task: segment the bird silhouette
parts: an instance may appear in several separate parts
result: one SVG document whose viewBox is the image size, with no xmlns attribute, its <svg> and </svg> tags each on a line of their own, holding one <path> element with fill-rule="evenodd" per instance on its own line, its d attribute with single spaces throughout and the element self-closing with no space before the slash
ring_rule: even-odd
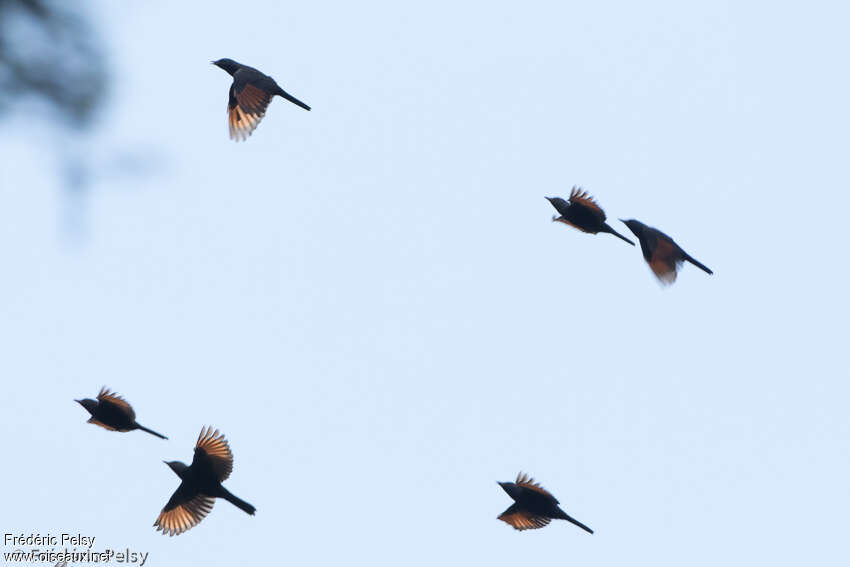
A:
<svg viewBox="0 0 850 567">
<path fill-rule="evenodd" d="M 566 514 L 559 506 L 558 500 L 526 474 L 520 472 L 515 482 L 502 482 L 498 483 L 515 502 L 501 514 L 498 518 L 518 530 L 539 529 L 549 524 L 552 519 L 561 519 L 566 520 L 592 534 L 595 533 L 590 528 Z"/>
<path fill-rule="evenodd" d="M 676 281 L 677 271 L 683 262 L 687 261 L 709 274 L 714 273 L 707 267 L 689 255 L 666 234 L 637 220 L 620 220 L 632 231 L 639 240 L 644 258 L 659 281 L 667 286 Z"/>
<path fill-rule="evenodd" d="M 91 416 L 88 422 L 100 426 L 109 430 L 125 432 L 138 429 L 149 433 L 163 439 L 168 439 L 163 435 L 145 427 L 135 421 L 135 412 L 128 402 L 118 395 L 102 387 L 96 399 L 90 399 L 74 400 L 85 408 Z"/>
<path fill-rule="evenodd" d="M 229 120 L 230 138 L 236 141 L 247 139 L 256 128 L 264 116 L 273 96 L 278 95 L 308 111 L 312 110 L 309 106 L 284 91 L 272 78 L 253 68 L 239 63 L 231 59 L 225 58 L 211 62 L 234 77 L 229 92 L 228 112 Z"/>
<path fill-rule="evenodd" d="M 634 242 L 614 230 L 611 226 L 606 223 L 606 215 L 602 208 L 597 204 L 595 200 L 579 187 L 573 187 L 568 201 L 558 197 L 545 197 L 562 216 L 553 216 L 552 220 L 566 224 L 584 232 L 594 234 L 601 233 L 610 233 L 634 246 Z"/>
<path fill-rule="evenodd" d="M 220 484 L 230 476 L 233 466 L 233 456 L 225 437 L 217 430 L 213 431 L 210 426 L 202 429 L 195 447 L 192 464 L 188 466 L 180 461 L 165 462 L 181 479 L 181 483 L 162 510 L 154 524 L 157 530 L 171 536 L 180 534 L 197 525 L 212 509 L 216 498 L 223 498 L 249 514 L 254 515 L 256 508 L 231 493 Z"/>
</svg>

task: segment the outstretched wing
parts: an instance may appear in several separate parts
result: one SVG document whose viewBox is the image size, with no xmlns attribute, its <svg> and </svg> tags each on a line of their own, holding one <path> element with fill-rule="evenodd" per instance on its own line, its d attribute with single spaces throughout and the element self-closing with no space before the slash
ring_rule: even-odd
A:
<svg viewBox="0 0 850 567">
<path fill-rule="evenodd" d="M 535 515 L 524 509 L 515 503 L 503 512 L 498 518 L 520 531 L 531 529 L 538 529 L 544 527 L 549 524 L 551 520 L 545 517 Z"/>
<path fill-rule="evenodd" d="M 555 504 L 559 504 L 558 500 L 550 493 L 534 481 L 535 480 L 525 473 L 521 472 L 517 475 L 516 483 L 517 486 L 521 486 L 525 488 L 543 495 L 552 500 Z"/>
<path fill-rule="evenodd" d="M 247 139 L 256 128 L 264 116 L 273 95 L 250 81 L 250 78 L 244 76 L 239 70 L 234 76 L 234 81 L 230 89 L 228 106 L 230 138 L 237 141 Z"/>
<path fill-rule="evenodd" d="M 105 404 L 109 404 L 113 406 L 129 417 L 131 421 L 135 419 L 135 413 L 132 407 L 124 398 L 104 387 L 102 387 L 97 397 L 98 401 Z M 109 428 L 101 423 L 97 422 L 97 424 Z"/>
<path fill-rule="evenodd" d="M 651 269 L 658 279 L 665 285 L 669 285 L 675 282 L 677 275 L 677 269 L 682 262 L 682 258 L 677 246 L 669 239 L 656 235 L 648 260 Z"/>
<path fill-rule="evenodd" d="M 211 427 L 207 426 L 200 433 L 196 446 L 193 461 L 193 466 L 200 460 L 206 460 L 212 468 L 219 482 L 222 482 L 230 476 L 233 466 L 233 456 L 225 437 L 217 429 L 213 431 Z"/>
<path fill-rule="evenodd" d="M 606 216 L 603 210 L 593 198 L 579 187 L 573 187 L 570 196 L 569 200 L 572 206 L 582 207 L 601 223 L 606 221 Z"/>
<path fill-rule="evenodd" d="M 188 490 L 185 483 L 181 483 L 161 512 L 154 524 L 158 531 L 162 531 L 164 535 L 174 536 L 182 533 L 197 525 L 212 509 L 216 499 L 201 494 L 195 490 Z"/>
</svg>

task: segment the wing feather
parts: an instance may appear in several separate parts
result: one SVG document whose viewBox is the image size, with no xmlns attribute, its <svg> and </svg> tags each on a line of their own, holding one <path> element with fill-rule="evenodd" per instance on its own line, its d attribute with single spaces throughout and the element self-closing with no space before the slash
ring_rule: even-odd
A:
<svg viewBox="0 0 850 567">
<path fill-rule="evenodd" d="M 663 284 L 668 285 L 674 283 L 677 277 L 677 269 L 682 263 L 675 245 L 669 240 L 665 238 L 657 237 L 654 248 L 651 252 L 650 258 L 648 262 L 651 269 L 656 276 Z"/>
<path fill-rule="evenodd" d="M 212 510 L 215 500 L 214 498 L 198 493 L 190 497 L 185 492 L 183 483 L 181 484 L 161 512 L 154 524 L 158 531 L 162 531 L 164 535 L 174 536 L 182 533 L 197 525 Z"/>
<path fill-rule="evenodd" d="M 247 83 L 240 86 L 235 82 L 231 87 L 230 100 L 228 106 L 230 137 L 237 141 L 246 140 L 257 127 L 263 118 L 273 96 L 257 86 Z"/>
<path fill-rule="evenodd" d="M 208 426 L 202 429 L 196 445 L 196 460 L 199 451 L 206 455 L 214 471 L 219 482 L 222 482 L 230 476 L 233 466 L 233 456 L 228 443 L 224 435 L 220 433 L 217 429 L 213 431 L 212 427 Z"/>
<path fill-rule="evenodd" d="M 109 404 L 115 406 L 130 417 L 131 421 L 135 419 L 135 413 L 132 407 L 124 398 L 105 387 L 102 387 L 97 397 L 100 403 Z"/>
<path fill-rule="evenodd" d="M 559 504 L 557 499 L 526 473 L 520 472 L 518 475 L 515 483 L 518 485 L 543 495 L 553 500 L 555 504 Z"/>
<path fill-rule="evenodd" d="M 537 529 L 542 528 L 549 524 L 551 520 L 545 517 L 535 515 L 519 506 L 516 502 L 503 512 L 498 519 L 507 523 L 517 530 L 522 531 L 530 529 Z"/>
<path fill-rule="evenodd" d="M 574 186 L 571 191 L 569 200 L 571 205 L 585 208 L 603 223 L 607 219 L 606 215 L 603 210 L 594 199 L 587 192 L 582 190 L 580 187 Z"/>
</svg>

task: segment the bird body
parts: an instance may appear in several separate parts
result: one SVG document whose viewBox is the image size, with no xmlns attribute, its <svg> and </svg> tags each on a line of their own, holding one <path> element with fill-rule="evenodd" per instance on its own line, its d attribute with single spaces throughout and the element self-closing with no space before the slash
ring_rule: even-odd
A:
<svg viewBox="0 0 850 567">
<path fill-rule="evenodd" d="M 135 411 L 124 398 L 102 386 L 96 400 L 90 399 L 75 400 L 87 410 L 91 416 L 88 422 L 113 431 L 127 432 L 138 429 L 164 439 L 168 438 L 135 422 Z"/>
<path fill-rule="evenodd" d="M 254 68 L 239 63 L 231 59 L 224 58 L 211 63 L 228 72 L 234 79 L 229 91 L 228 109 L 230 138 L 236 141 L 247 139 L 256 128 L 264 116 L 272 98 L 276 95 L 284 98 L 306 110 L 311 110 L 309 106 L 289 94 L 280 87 L 274 79 Z"/>
<path fill-rule="evenodd" d="M 558 197 L 546 197 L 561 216 L 553 216 L 553 221 L 561 222 L 584 232 L 592 234 L 603 233 L 610 233 L 634 246 L 632 241 L 614 230 L 606 221 L 606 214 L 593 198 L 577 187 L 573 187 L 568 201 Z"/>
<path fill-rule="evenodd" d="M 210 426 L 201 430 L 194 452 L 193 460 L 191 466 L 178 461 L 165 462 L 181 478 L 181 483 L 168 501 L 154 524 L 157 530 L 172 536 L 185 532 L 199 523 L 212 509 L 216 498 L 224 498 L 252 516 L 255 512 L 255 507 L 232 494 L 220 484 L 231 475 L 233 464 L 233 456 L 225 437 L 217 430 L 213 431 Z"/>
<path fill-rule="evenodd" d="M 664 284 L 672 284 L 676 279 L 678 270 L 683 262 L 687 261 L 709 274 L 714 274 L 711 270 L 688 254 L 670 237 L 664 233 L 637 220 L 620 220 L 633 232 L 640 242 L 642 253 L 644 258 L 657 278 Z"/>
<path fill-rule="evenodd" d="M 559 502 L 556 498 L 527 475 L 520 472 L 515 482 L 500 482 L 499 484 L 515 502 L 498 517 L 519 531 L 542 528 L 549 524 L 552 519 L 561 519 L 566 520 L 592 534 L 593 530 L 566 514 L 559 506 Z"/>
</svg>

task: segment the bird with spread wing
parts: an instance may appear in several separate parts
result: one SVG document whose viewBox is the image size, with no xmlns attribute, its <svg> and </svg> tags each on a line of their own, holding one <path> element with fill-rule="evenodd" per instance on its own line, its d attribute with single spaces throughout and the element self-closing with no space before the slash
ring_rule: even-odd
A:
<svg viewBox="0 0 850 567">
<path fill-rule="evenodd" d="M 502 482 L 498 483 L 515 502 L 497 518 L 507 523 L 519 531 L 542 528 L 548 525 L 552 519 L 561 519 L 566 520 L 586 531 L 593 534 L 593 530 L 565 513 L 559 506 L 559 502 L 553 495 L 543 488 L 525 473 L 520 472 L 515 482 Z"/>
<path fill-rule="evenodd" d="M 180 534 L 197 525 L 212 509 L 216 498 L 225 499 L 250 515 L 254 515 L 256 508 L 231 493 L 220 484 L 230 476 L 233 466 L 233 456 L 225 436 L 209 426 L 201 430 L 194 452 L 192 464 L 188 466 L 180 461 L 165 462 L 181 479 L 181 483 L 161 512 L 154 524 L 157 530 L 172 536 Z"/>
</svg>

